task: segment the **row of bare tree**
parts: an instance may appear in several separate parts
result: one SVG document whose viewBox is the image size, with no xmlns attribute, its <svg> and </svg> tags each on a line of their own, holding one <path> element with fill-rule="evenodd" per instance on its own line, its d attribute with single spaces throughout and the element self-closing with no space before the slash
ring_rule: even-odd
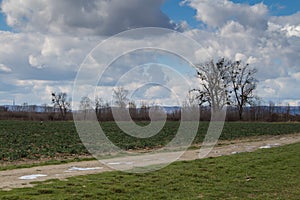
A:
<svg viewBox="0 0 300 200">
<path fill-rule="evenodd" d="M 261 106 L 257 105 L 244 108 L 243 115 L 243 120 L 248 121 L 300 121 L 300 107 L 290 106 L 276 106 L 272 102 L 267 106 Z M 66 112 L 65 116 L 63 118 L 59 109 L 55 109 L 52 107 L 47 107 L 48 111 L 45 112 L 43 111 L 26 110 L 22 111 L 10 111 L 5 107 L 0 107 L 0 120 L 7 120 L 11 119 L 22 120 L 33 120 L 37 121 L 41 120 L 45 121 L 50 120 L 73 120 L 73 114 L 70 110 Z M 154 119 L 164 119 L 165 112 L 160 107 L 156 107 L 150 106 L 146 104 L 140 107 L 128 107 L 126 108 L 129 113 L 132 120 L 137 121 L 146 121 L 150 120 L 149 114 L 151 109 L 152 116 L 155 115 Z M 112 111 L 114 108 L 108 104 L 98 107 L 97 112 L 95 109 L 89 110 L 81 110 L 83 115 L 88 114 L 88 112 L 96 112 L 96 115 L 99 121 L 113 121 L 115 118 Z M 197 111 L 199 109 L 201 121 L 209 121 L 211 117 L 211 108 L 207 106 L 203 106 L 194 108 L 193 111 Z M 229 121 L 238 121 L 240 116 L 236 107 L 227 107 L 226 120 Z M 181 119 L 181 108 L 177 107 L 166 113 L 167 120 L 177 121 Z M 128 118 L 124 117 L 123 120 L 128 120 Z"/>
<path fill-rule="evenodd" d="M 188 101 L 184 106 L 189 107 L 193 107 L 193 110 L 199 110 L 201 118 L 201 120 L 210 120 L 211 112 L 217 112 L 227 108 L 227 120 L 248 120 L 271 121 L 278 121 L 297 120 L 299 116 L 295 114 L 291 114 L 289 105 L 283 112 L 275 110 L 275 106 L 270 103 L 269 106 L 259 106 L 260 99 L 253 94 L 258 82 L 255 76 L 257 70 L 246 63 L 239 61 L 233 61 L 222 58 L 216 61 L 212 59 L 208 62 L 196 65 L 196 76 L 199 83 L 199 87 L 193 89 L 188 92 L 190 97 Z M 113 109 L 117 108 L 122 111 L 127 110 L 133 120 L 150 120 L 150 108 L 152 116 L 156 116 L 156 119 L 161 119 L 165 114 L 168 120 L 180 120 L 181 116 L 181 109 L 175 109 L 170 112 L 166 113 L 159 107 L 155 105 L 148 106 L 144 101 L 138 108 L 135 102 L 128 98 L 128 90 L 122 87 L 117 87 L 113 92 L 114 106 L 98 97 L 93 100 L 87 96 L 82 97 L 80 103 L 79 110 L 75 111 L 81 113 L 85 118 L 89 113 L 94 112 L 100 121 L 109 121 L 114 120 Z M 26 104 L 19 106 L 15 106 L 13 111 L 5 116 L 11 116 L 14 114 L 15 118 L 26 118 L 26 112 L 29 118 L 37 118 L 37 116 L 44 120 L 46 120 L 42 113 L 48 116 L 48 120 L 68 120 L 72 119 L 71 99 L 69 99 L 67 93 L 62 92 L 58 93 L 54 92 L 51 95 L 52 106 L 43 105 L 43 110 L 37 111 L 36 106 Z M 8 113 L 8 110 L 0 107 L 0 117 L 5 115 L 2 113 Z"/>
</svg>

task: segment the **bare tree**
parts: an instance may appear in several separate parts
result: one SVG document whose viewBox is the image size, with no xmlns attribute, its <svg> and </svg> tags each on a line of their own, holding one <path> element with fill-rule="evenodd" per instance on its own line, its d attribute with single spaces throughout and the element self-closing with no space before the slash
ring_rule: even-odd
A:
<svg viewBox="0 0 300 200">
<path fill-rule="evenodd" d="M 262 99 L 258 97 L 255 97 L 252 103 L 251 104 L 251 110 L 253 117 L 252 115 L 252 120 L 256 121 L 263 118 L 262 116 L 263 114 L 263 110 L 261 104 L 262 106 Z"/>
<path fill-rule="evenodd" d="M 129 112 L 131 117 L 133 120 L 137 119 L 137 107 L 134 101 L 130 101 L 128 104 L 129 108 Z"/>
<path fill-rule="evenodd" d="M 143 101 L 141 102 L 140 103 L 139 118 L 142 120 L 149 120 L 149 114 L 150 106 L 146 103 L 148 102 Z"/>
<path fill-rule="evenodd" d="M 92 105 L 93 103 L 91 99 L 87 96 L 85 96 L 81 98 L 80 105 L 80 109 L 82 113 L 83 111 L 84 117 L 84 119 L 87 119 L 87 114 L 92 111 L 93 107 Z"/>
<path fill-rule="evenodd" d="M 255 68 L 251 68 L 249 64 L 244 64 L 240 61 L 235 61 L 230 64 L 228 70 L 229 68 L 229 74 L 228 78 L 231 84 L 231 88 L 227 91 L 230 93 L 233 93 L 233 98 L 231 98 L 233 104 L 237 107 L 239 114 L 239 119 L 242 120 L 243 118 L 244 107 L 252 104 L 256 97 L 253 92 L 256 89 L 257 81 L 254 76 L 255 75 L 257 71 Z"/>
<path fill-rule="evenodd" d="M 67 99 L 67 94 L 62 92 L 60 93 L 53 93 L 55 92 L 51 93 L 52 99 L 52 103 L 54 104 L 54 108 L 58 108 L 60 112 L 61 117 L 64 121 L 66 119 L 66 115 L 67 113 L 70 109 L 70 103 Z"/>
<path fill-rule="evenodd" d="M 113 96 L 115 100 L 116 105 L 120 108 L 126 108 L 126 107 L 128 100 L 127 95 L 128 97 L 128 90 L 127 90 L 122 87 L 117 87 L 119 88 L 113 89 Z"/>
<path fill-rule="evenodd" d="M 94 103 L 95 106 L 95 110 L 98 120 L 100 116 L 102 111 L 103 111 L 104 106 L 105 107 L 103 99 L 97 96 L 96 95 Z"/>
<path fill-rule="evenodd" d="M 95 103 L 94 101 L 95 110 L 97 117 L 99 121 L 108 121 L 113 119 L 112 116 L 110 104 L 109 102 L 104 102 L 104 100 L 103 99 L 99 97 L 95 97 Z"/>
<path fill-rule="evenodd" d="M 244 107 L 251 104 L 256 97 L 253 92 L 256 88 L 257 81 L 254 76 L 257 71 L 255 68 L 251 68 L 249 64 L 244 64 L 240 61 L 233 61 L 222 58 L 217 61 L 212 60 L 206 63 L 202 64 L 196 66 L 197 70 L 197 76 L 200 81 L 200 88 L 194 89 L 189 92 L 194 93 L 195 97 L 198 101 L 200 106 L 204 104 L 208 104 L 215 111 L 220 111 L 226 105 L 233 105 L 237 107 L 239 115 L 239 119 L 242 120 L 243 117 Z"/>
<path fill-rule="evenodd" d="M 273 121 L 275 109 L 275 103 L 273 101 L 269 101 L 268 111 L 269 113 L 269 120 Z"/>
<path fill-rule="evenodd" d="M 290 111 L 291 113 L 291 108 L 289 103 L 287 103 L 285 107 L 286 107 L 286 114 L 285 112 L 286 119 L 284 120 L 289 121 L 290 121 L 290 115 L 291 117 Z"/>
<path fill-rule="evenodd" d="M 217 61 L 211 60 L 203 64 L 196 65 L 196 70 L 200 83 L 200 87 L 195 89 L 190 90 L 190 93 L 194 93 L 199 105 L 200 106 L 207 104 L 211 107 L 213 111 L 221 111 L 224 106 L 228 104 L 227 92 L 228 84 L 228 71 L 230 67 L 231 63 L 223 58 Z"/>
</svg>

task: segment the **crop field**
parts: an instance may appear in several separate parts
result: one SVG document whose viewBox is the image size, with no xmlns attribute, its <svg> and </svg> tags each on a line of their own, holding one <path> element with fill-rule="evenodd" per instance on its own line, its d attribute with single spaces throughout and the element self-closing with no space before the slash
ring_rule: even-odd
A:
<svg viewBox="0 0 300 200">
<path fill-rule="evenodd" d="M 299 154 L 300 150 L 300 143 L 269 149 L 261 149 L 255 152 L 238 154 L 227 156 L 190 161 L 175 162 L 167 167 L 155 172 L 139 174 L 132 174 L 120 172 L 108 172 L 84 176 L 73 177 L 63 181 L 55 180 L 50 180 L 43 183 L 36 183 L 37 186 L 30 188 L 14 189 L 10 191 L 0 191 L 0 199 L 6 200 L 29 199 L 120 199 L 299 199 L 300 193 L 300 158 Z"/>
<path fill-rule="evenodd" d="M 39 122 L 25 121 L 0 121 L 0 162 L 24 160 L 35 160 L 43 158 L 54 158 L 67 156 L 86 155 L 89 153 L 82 143 L 77 133 L 73 122 L 46 122 L 41 126 Z M 142 149 L 159 147 L 165 145 L 174 138 L 180 123 L 171 121 L 166 123 L 163 129 L 154 136 L 144 139 L 134 138 L 122 132 L 116 124 L 112 122 L 107 122 L 101 123 L 101 127 L 112 142 L 123 149 Z M 300 133 L 300 123 L 271 123 L 227 122 L 224 127 L 220 139 L 227 140 L 250 136 L 267 135 L 274 135 L 296 133 Z M 208 127 L 209 122 L 201 122 L 199 128 L 198 133 L 194 141 L 194 145 L 202 142 Z M 138 122 L 142 126 L 148 124 L 145 122 Z"/>
</svg>

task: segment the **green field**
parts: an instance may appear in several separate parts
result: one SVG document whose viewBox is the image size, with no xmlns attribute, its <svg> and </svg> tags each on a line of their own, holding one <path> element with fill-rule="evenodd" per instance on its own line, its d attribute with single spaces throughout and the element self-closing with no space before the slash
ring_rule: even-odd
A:
<svg viewBox="0 0 300 200">
<path fill-rule="evenodd" d="M 72 200 L 91 199 L 299 199 L 300 195 L 300 143 L 270 149 L 263 149 L 250 153 L 244 153 L 227 156 L 192 161 L 176 162 L 167 167 L 155 172 L 143 174 L 131 174 L 120 172 L 109 172 L 93 175 L 73 177 L 65 181 L 51 180 L 44 183 L 39 183 L 33 188 L 14 189 L 8 192 L 0 191 L 0 199 L 6 200 L 29 199 L 68 199 Z"/>
<path fill-rule="evenodd" d="M 40 126 L 39 122 L 25 121 L 0 121 L 0 162 L 14 161 L 32 159 L 30 160 L 35 160 L 43 158 L 64 158 L 64 156 L 72 156 L 88 154 L 87 150 L 82 144 L 73 122 L 46 122 Z M 144 139 L 135 138 L 127 135 L 119 129 L 115 123 L 111 122 L 103 122 L 101 126 L 110 140 L 118 146 L 124 149 L 140 149 L 157 147 L 165 145 L 174 138 L 180 122 L 167 122 L 164 128 L 156 135 L 152 137 Z M 294 133 L 300 133 L 300 123 L 260 123 L 238 122 L 229 122 L 225 124 L 222 134 L 220 138 L 228 140 L 242 137 L 262 135 L 274 135 Z M 201 122 L 199 128 L 198 133 L 193 143 L 198 143 L 202 142 L 208 127 L 208 122 Z M 145 125 L 146 123 L 140 122 L 139 125 Z"/>
</svg>

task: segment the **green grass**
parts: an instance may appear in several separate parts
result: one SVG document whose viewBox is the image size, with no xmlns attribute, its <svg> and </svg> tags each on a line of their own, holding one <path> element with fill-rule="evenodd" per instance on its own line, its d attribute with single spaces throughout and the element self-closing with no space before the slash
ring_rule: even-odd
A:
<svg viewBox="0 0 300 200">
<path fill-rule="evenodd" d="M 46 158 L 50 160 L 58 158 L 63 159 L 71 156 L 84 155 L 89 153 L 81 142 L 73 122 L 45 122 L 42 126 L 38 122 L 26 121 L 0 121 L 0 162 L 27 160 L 37 160 L 42 158 Z M 164 128 L 156 135 L 152 137 L 144 139 L 136 138 L 130 136 L 121 131 L 115 123 L 111 122 L 105 122 L 100 124 L 109 139 L 116 145 L 124 149 L 140 149 L 164 146 L 173 139 L 177 132 L 179 122 L 167 122 Z M 300 133 L 300 123 L 259 123 L 237 122 L 225 123 L 224 129 L 221 135 L 220 139 L 227 140 L 250 136 L 267 135 L 274 135 L 294 133 Z M 198 133 L 193 144 L 202 142 L 208 127 L 209 122 L 201 122 L 199 128 Z M 148 122 L 139 122 L 140 125 L 144 125 Z"/>
<path fill-rule="evenodd" d="M 0 199 L 44 199 L 137 199 L 299 199 L 300 195 L 300 143 L 269 149 L 263 149 L 250 153 L 243 153 L 234 155 L 191 161 L 176 162 L 158 171 L 144 174 L 131 174 L 120 172 L 109 172 L 93 175 L 73 177 L 65 181 L 51 180 L 44 183 L 38 183 L 38 185 L 32 188 L 14 189 L 8 192 L 0 191 Z"/>
</svg>

